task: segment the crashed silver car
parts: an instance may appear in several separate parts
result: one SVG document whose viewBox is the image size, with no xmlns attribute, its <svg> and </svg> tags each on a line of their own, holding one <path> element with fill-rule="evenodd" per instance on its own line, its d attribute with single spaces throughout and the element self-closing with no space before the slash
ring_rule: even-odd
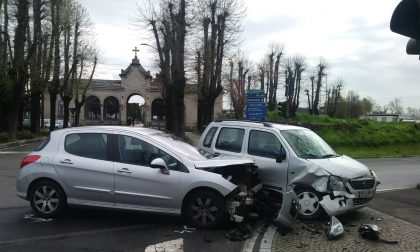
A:
<svg viewBox="0 0 420 252">
<path fill-rule="evenodd" d="M 101 127 L 87 127 L 69 128 L 52 132 L 50 137 L 35 150 L 22 160 L 16 186 L 18 196 L 29 201 L 34 212 L 41 217 L 53 217 L 58 215 L 69 205 L 78 205 L 125 209 L 172 214 L 182 214 L 192 225 L 202 228 L 214 227 L 222 223 L 226 216 L 238 222 L 242 221 L 244 217 L 242 210 L 246 205 L 252 204 L 252 197 L 259 189 L 258 181 L 254 179 L 256 168 L 252 160 L 225 158 L 208 160 L 200 154 L 194 146 L 163 132 L 152 129 L 105 126 Z"/>
<path fill-rule="evenodd" d="M 364 165 L 349 157 L 337 154 L 330 146 L 311 130 L 301 127 L 271 123 L 246 122 L 242 121 L 217 121 L 209 124 L 199 140 L 198 147 L 201 153 L 209 157 L 234 156 L 232 157 L 252 159 L 258 167 L 257 173 L 259 178 L 264 184 L 263 190 L 267 191 L 268 197 L 272 201 L 281 201 L 284 194 L 292 191 L 296 192 L 299 208 L 299 215 L 301 219 L 314 219 L 319 217 L 324 211 L 331 216 L 339 215 L 352 210 L 366 206 L 374 196 L 379 182 L 374 172 L 369 169 Z"/>
</svg>

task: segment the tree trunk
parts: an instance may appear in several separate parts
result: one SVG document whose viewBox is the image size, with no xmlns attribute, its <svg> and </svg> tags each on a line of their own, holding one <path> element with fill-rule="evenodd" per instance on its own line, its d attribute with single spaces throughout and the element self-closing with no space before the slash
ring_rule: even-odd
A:
<svg viewBox="0 0 420 252">
<path fill-rule="evenodd" d="M 25 57 L 25 48 L 27 37 L 26 39 L 27 32 L 29 25 L 29 0 L 17 0 L 17 25 L 15 30 L 14 45 L 14 64 L 13 68 L 15 69 L 13 77 L 12 76 L 13 81 L 12 96 L 13 98 L 10 103 L 8 120 L 9 132 L 11 136 L 16 136 L 16 124 L 19 112 L 20 104 L 22 100 L 22 96 L 24 91 L 24 87 L 28 80 L 27 65 Z"/>
<path fill-rule="evenodd" d="M 41 103 L 40 105 L 41 99 L 41 92 L 37 90 L 32 90 L 30 96 L 31 94 L 31 132 L 35 134 L 39 134 L 40 132 L 40 127 L 41 121 L 40 122 L 41 107 Z"/>
</svg>

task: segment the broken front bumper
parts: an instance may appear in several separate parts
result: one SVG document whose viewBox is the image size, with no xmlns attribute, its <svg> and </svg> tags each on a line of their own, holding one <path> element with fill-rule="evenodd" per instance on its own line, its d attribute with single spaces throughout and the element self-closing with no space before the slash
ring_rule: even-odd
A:
<svg viewBox="0 0 420 252">
<path fill-rule="evenodd" d="M 373 198 L 376 192 L 376 189 L 380 182 L 373 178 L 363 178 L 359 179 L 355 179 L 345 183 L 347 191 L 334 191 L 329 194 L 324 196 L 320 202 L 321 205 L 325 211 L 329 216 L 335 216 L 367 206 L 368 204 Z"/>
</svg>

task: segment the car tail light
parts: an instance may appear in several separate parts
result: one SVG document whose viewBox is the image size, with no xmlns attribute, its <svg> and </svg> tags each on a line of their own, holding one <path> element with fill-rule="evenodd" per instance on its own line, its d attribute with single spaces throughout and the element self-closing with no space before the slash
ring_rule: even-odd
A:
<svg viewBox="0 0 420 252">
<path fill-rule="evenodd" d="M 31 155 L 24 157 L 25 158 L 21 161 L 20 168 L 22 168 L 27 165 L 31 163 L 35 162 L 41 158 L 41 156 L 37 155 Z"/>
</svg>

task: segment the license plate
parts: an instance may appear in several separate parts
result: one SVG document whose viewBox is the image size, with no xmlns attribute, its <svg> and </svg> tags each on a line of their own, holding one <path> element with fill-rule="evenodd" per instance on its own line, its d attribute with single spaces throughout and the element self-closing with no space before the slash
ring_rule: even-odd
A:
<svg viewBox="0 0 420 252">
<path fill-rule="evenodd" d="M 373 191 L 371 190 L 362 190 L 364 191 L 359 191 L 359 198 L 369 198 L 373 197 Z"/>
</svg>

